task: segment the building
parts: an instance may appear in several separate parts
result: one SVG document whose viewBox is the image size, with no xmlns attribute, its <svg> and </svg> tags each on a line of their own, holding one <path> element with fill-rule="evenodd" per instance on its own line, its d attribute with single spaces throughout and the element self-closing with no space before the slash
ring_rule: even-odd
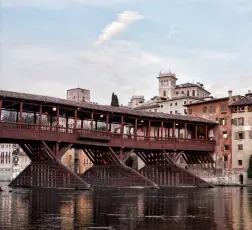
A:
<svg viewBox="0 0 252 230">
<path fill-rule="evenodd" d="M 232 122 L 232 157 L 233 179 L 234 182 L 246 183 L 248 182 L 247 177 L 247 172 L 249 161 L 249 159 L 252 154 L 252 94 L 250 90 L 246 96 L 237 101 L 232 103 L 231 108 Z"/>
<path fill-rule="evenodd" d="M 198 82 L 197 84 L 192 83 L 188 83 L 177 85 L 177 78 L 174 73 L 168 72 L 170 73 L 160 73 L 158 77 L 159 86 L 158 91 L 158 96 L 155 96 L 148 101 L 145 101 L 144 96 L 140 95 L 133 95 L 128 105 L 130 107 L 137 110 L 142 110 L 156 112 L 162 112 L 171 114 L 175 114 L 186 115 L 187 113 L 187 109 L 184 105 L 208 99 L 211 93 L 204 89 L 204 85 Z"/>
<path fill-rule="evenodd" d="M 16 144 L 12 144 L 2 143 L 0 145 L 0 181 L 11 181 L 13 178 L 13 151 L 18 147 Z"/>
<path fill-rule="evenodd" d="M 232 114 L 229 106 L 233 103 L 241 98 L 241 96 L 233 96 L 231 91 L 229 91 L 229 96 L 220 98 L 215 98 L 208 100 L 194 103 L 186 105 L 189 115 L 197 116 L 213 121 L 218 122 L 219 124 L 214 131 L 215 133 L 214 135 L 216 139 L 215 160 L 216 173 L 221 174 L 232 169 L 232 133 L 231 118 Z"/>
<path fill-rule="evenodd" d="M 71 89 L 67 90 L 67 99 L 70 100 L 81 102 L 81 101 L 86 102 L 90 102 L 90 90 L 88 90 L 80 88 L 73 88 L 75 89 Z"/>
<path fill-rule="evenodd" d="M 14 179 L 28 166 L 31 162 L 30 158 L 29 158 L 23 150 L 19 148 L 17 148 L 17 149 L 13 151 L 13 170 L 12 179 Z"/>
</svg>

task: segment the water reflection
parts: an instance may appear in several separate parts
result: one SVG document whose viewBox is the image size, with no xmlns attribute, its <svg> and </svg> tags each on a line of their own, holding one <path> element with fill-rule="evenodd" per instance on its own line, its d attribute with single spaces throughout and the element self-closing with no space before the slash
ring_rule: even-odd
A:
<svg viewBox="0 0 252 230">
<path fill-rule="evenodd" d="M 12 194 L 7 191 L 0 193 L 0 229 L 88 229 L 88 227 L 105 227 L 102 229 L 118 229 L 122 230 L 141 229 L 187 229 L 191 230 L 200 229 L 218 230 L 229 229 L 236 229 L 252 230 L 252 188 L 226 188 L 204 189 L 193 189 L 193 188 L 181 189 L 171 188 L 163 190 L 130 190 L 122 189 L 89 191 L 79 192 L 47 189 L 33 190 L 13 190 Z"/>
</svg>

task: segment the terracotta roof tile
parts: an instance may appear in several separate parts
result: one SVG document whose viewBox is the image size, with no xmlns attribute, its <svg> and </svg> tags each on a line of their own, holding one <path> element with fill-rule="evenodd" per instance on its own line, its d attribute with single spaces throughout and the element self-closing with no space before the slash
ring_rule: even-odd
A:
<svg viewBox="0 0 252 230">
<path fill-rule="evenodd" d="M 77 102 L 64 99 L 47 96 L 37 95 L 17 92 L 7 91 L 0 90 L 0 97 L 10 98 L 31 101 L 39 103 L 41 102 L 45 102 L 48 104 L 56 105 L 56 104 L 60 105 L 64 105 L 64 107 L 80 107 L 101 112 L 108 112 L 113 113 L 124 114 L 134 116 L 139 116 L 149 118 L 164 119 L 177 120 L 194 122 L 203 123 L 215 124 L 216 123 L 199 117 L 191 116 L 177 115 L 171 114 L 154 112 L 140 111 L 122 107 L 116 107 L 103 105 L 99 105 L 85 102 Z"/>
</svg>

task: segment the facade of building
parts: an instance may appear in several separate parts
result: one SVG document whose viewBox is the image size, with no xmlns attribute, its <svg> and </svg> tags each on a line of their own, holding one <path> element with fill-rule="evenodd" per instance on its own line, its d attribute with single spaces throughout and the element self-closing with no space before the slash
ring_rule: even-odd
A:
<svg viewBox="0 0 252 230">
<path fill-rule="evenodd" d="M 247 171 L 249 163 L 249 159 L 252 154 L 252 94 L 249 90 L 249 93 L 244 97 L 242 99 L 235 102 L 231 104 L 232 124 L 232 157 L 233 179 L 234 182 L 239 182 L 248 183 L 247 176 Z"/>
<path fill-rule="evenodd" d="M 88 90 L 80 88 L 73 88 L 75 89 L 71 89 L 67 90 L 67 99 L 70 100 L 81 102 L 90 102 L 90 90 Z"/>
<path fill-rule="evenodd" d="M 231 110 L 229 106 L 234 102 L 240 99 L 240 96 L 233 96 L 230 90 L 228 97 L 213 99 L 186 105 L 188 110 L 188 114 L 191 115 L 201 117 L 219 123 L 219 124 L 214 131 L 214 135 L 216 140 L 215 159 L 216 174 L 221 174 L 232 169 L 232 132 L 231 119 L 232 115 Z"/>
<path fill-rule="evenodd" d="M 154 112 L 162 112 L 171 114 L 175 114 L 186 115 L 187 113 L 187 109 L 184 105 L 193 103 L 205 100 L 210 97 L 210 92 L 204 89 L 203 84 L 199 83 L 194 84 L 192 83 L 188 83 L 177 85 L 177 78 L 174 73 L 168 72 L 170 73 L 160 73 L 158 77 L 159 85 L 158 91 L 159 95 L 153 97 L 150 101 L 145 101 L 144 96 L 136 95 L 132 96 L 130 103 L 127 105 L 130 107 L 137 110 L 142 110 Z"/>
<path fill-rule="evenodd" d="M 12 179 L 16 178 L 31 162 L 31 161 L 24 151 L 22 149 L 18 148 L 17 149 L 13 151 L 13 170 Z"/>
<path fill-rule="evenodd" d="M 16 144 L 12 144 L 2 143 L 0 145 L 0 181 L 11 181 L 13 178 L 13 151 L 18 147 Z"/>
</svg>

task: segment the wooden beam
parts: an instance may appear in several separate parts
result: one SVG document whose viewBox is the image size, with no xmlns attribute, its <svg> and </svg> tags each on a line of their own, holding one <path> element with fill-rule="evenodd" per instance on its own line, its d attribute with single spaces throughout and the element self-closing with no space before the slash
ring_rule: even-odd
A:
<svg viewBox="0 0 252 230">
<path fill-rule="evenodd" d="M 64 147 L 60 150 L 58 155 L 58 159 L 62 159 L 60 158 L 74 145 L 72 144 L 68 144 L 68 145 Z"/>
<path fill-rule="evenodd" d="M 41 141 L 42 145 L 47 152 L 48 153 L 48 157 L 49 155 L 52 160 L 56 160 L 56 159 L 53 152 L 49 147 L 45 141 Z"/>
</svg>

